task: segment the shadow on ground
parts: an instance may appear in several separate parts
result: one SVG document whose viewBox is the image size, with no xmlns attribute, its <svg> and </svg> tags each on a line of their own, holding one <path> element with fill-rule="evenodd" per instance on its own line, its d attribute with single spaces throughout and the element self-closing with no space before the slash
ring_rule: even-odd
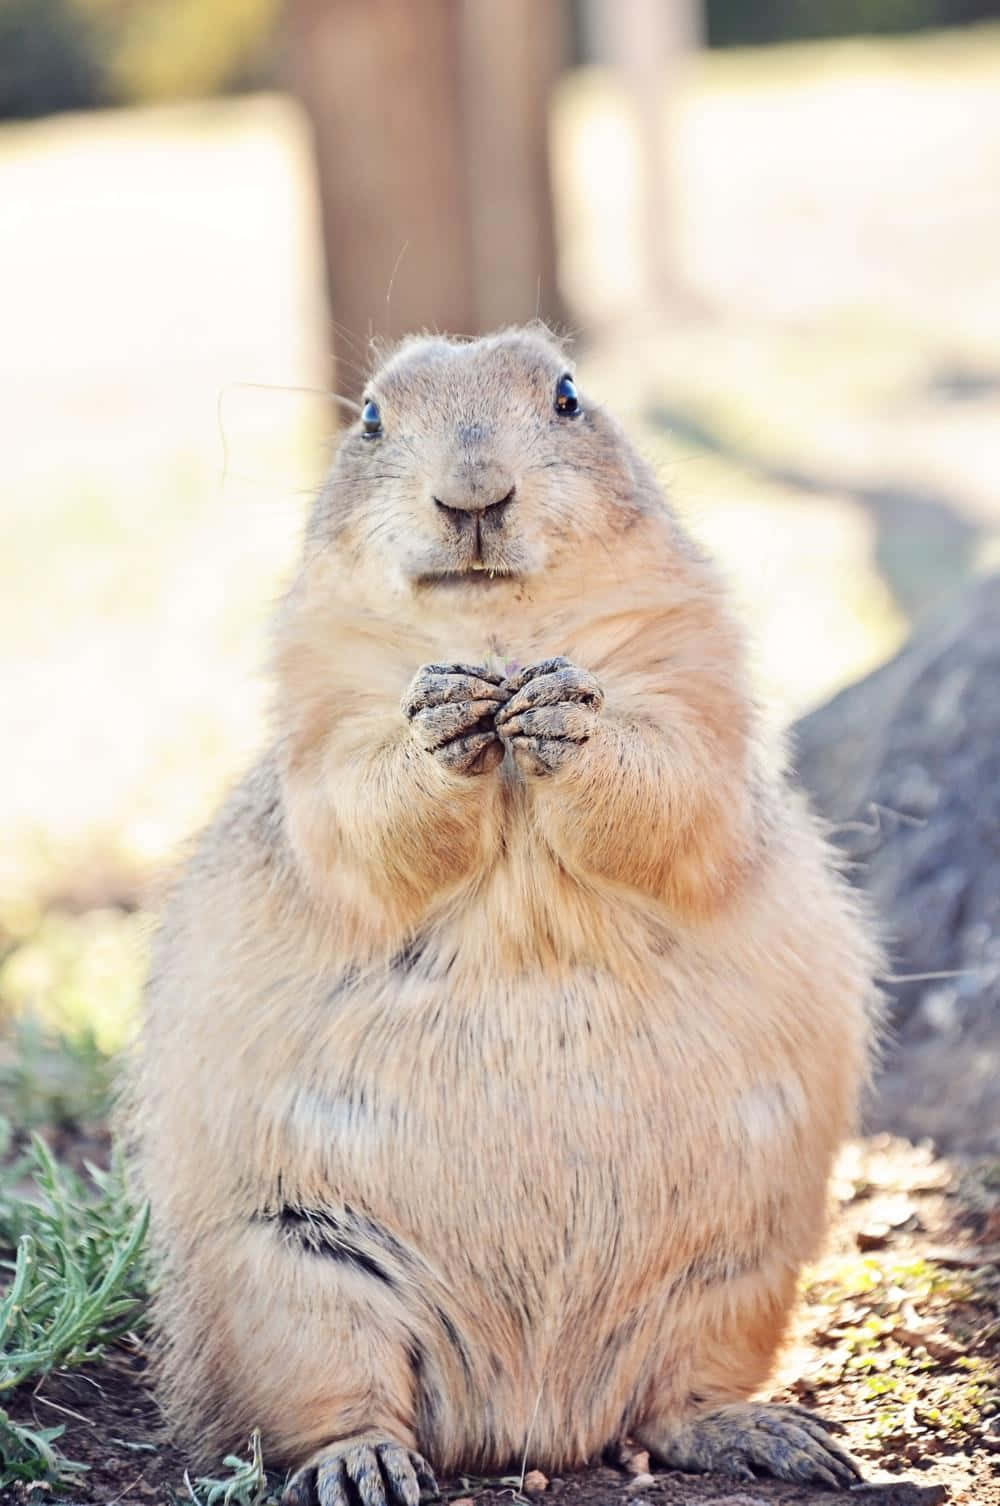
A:
<svg viewBox="0 0 1000 1506">
<path fill-rule="evenodd" d="M 983 530 L 968 519 L 952 499 L 933 491 L 888 484 L 860 484 L 845 477 L 821 475 L 798 466 L 766 460 L 728 438 L 720 429 L 707 426 L 702 419 L 682 409 L 657 406 L 647 414 L 649 423 L 722 458 L 757 479 L 817 496 L 845 498 L 856 503 L 871 517 L 876 529 L 875 562 L 897 605 L 912 623 L 954 593 L 969 578 Z"/>
</svg>

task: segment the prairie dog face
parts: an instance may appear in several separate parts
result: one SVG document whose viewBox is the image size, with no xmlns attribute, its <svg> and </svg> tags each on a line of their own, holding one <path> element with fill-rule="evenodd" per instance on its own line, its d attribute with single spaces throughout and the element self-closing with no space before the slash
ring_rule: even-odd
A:
<svg viewBox="0 0 1000 1506">
<path fill-rule="evenodd" d="M 514 330 L 463 343 L 438 337 L 415 337 L 397 348 L 370 378 L 363 414 L 345 436 L 310 525 L 310 540 L 339 554 L 342 565 L 361 579 L 428 600 L 440 595 L 456 602 L 509 591 L 519 583 L 569 570 L 577 582 L 587 558 L 613 560 L 622 536 L 652 510 L 667 514 L 664 503 L 637 485 L 629 450 L 617 426 L 574 385 L 571 366 L 554 341 L 535 330 Z"/>
</svg>

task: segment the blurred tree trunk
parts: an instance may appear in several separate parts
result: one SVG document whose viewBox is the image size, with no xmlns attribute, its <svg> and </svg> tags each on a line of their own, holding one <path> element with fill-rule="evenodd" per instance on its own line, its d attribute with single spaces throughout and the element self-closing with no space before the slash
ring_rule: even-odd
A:
<svg viewBox="0 0 1000 1506">
<path fill-rule="evenodd" d="M 462 334 L 533 317 L 560 318 L 548 164 L 548 108 L 553 83 L 563 60 L 564 0 L 366 0 L 286 0 L 286 43 L 290 79 L 313 126 L 340 392 L 357 396 L 367 362 L 369 336 L 395 337 L 424 326 Z"/>
<path fill-rule="evenodd" d="M 690 304 L 677 249 L 677 212 L 671 144 L 676 128 L 676 109 L 694 51 L 701 45 L 704 27 L 703 0 L 585 0 L 586 25 L 596 57 L 618 69 L 629 95 L 636 136 L 639 172 L 639 225 L 642 260 L 634 286 L 634 303 L 640 311 Z"/>
</svg>

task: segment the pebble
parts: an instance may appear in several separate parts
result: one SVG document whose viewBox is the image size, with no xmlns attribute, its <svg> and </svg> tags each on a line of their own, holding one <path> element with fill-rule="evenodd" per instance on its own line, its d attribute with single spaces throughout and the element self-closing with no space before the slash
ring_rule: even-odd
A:
<svg viewBox="0 0 1000 1506">
<path fill-rule="evenodd" d="M 548 1477 L 539 1470 L 535 1469 L 527 1472 L 524 1477 L 523 1488 L 524 1493 L 530 1495 L 538 1495 L 544 1493 L 548 1486 Z"/>
<path fill-rule="evenodd" d="M 866 1503 L 866 1506 L 939 1506 L 948 1499 L 948 1489 L 939 1483 L 926 1485 L 904 1480 L 865 1483 L 852 1487 L 848 1494 L 852 1501 Z"/>
<path fill-rule="evenodd" d="M 863 1252 L 878 1250 L 883 1248 L 889 1243 L 891 1232 L 889 1225 L 885 1223 L 873 1223 L 857 1231 L 855 1236 L 858 1249 Z"/>
</svg>

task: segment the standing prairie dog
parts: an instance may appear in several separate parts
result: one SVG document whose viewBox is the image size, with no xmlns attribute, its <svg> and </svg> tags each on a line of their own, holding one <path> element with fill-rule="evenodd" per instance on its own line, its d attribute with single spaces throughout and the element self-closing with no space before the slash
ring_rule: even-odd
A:
<svg viewBox="0 0 1000 1506">
<path fill-rule="evenodd" d="M 467 342 L 420 336 L 381 364 L 309 519 L 300 569 L 277 619 L 275 740 L 210 826 L 171 899 L 156 949 L 133 1093 L 140 1179 L 152 1203 L 165 1412 L 202 1457 L 261 1427 L 267 1457 L 290 1465 L 287 1506 L 413 1506 L 436 1470 L 496 1470 L 526 1460 L 550 1471 L 582 1464 L 627 1434 L 672 1467 L 848 1484 L 857 1468 L 811 1413 L 747 1400 L 766 1381 L 793 1302 L 797 1273 L 822 1234 L 827 1176 L 867 1069 L 876 953 L 807 811 L 769 750 L 745 682 L 743 642 L 713 567 L 683 532 L 646 466 L 605 411 L 577 393 L 559 346 L 534 328 Z"/>
</svg>

